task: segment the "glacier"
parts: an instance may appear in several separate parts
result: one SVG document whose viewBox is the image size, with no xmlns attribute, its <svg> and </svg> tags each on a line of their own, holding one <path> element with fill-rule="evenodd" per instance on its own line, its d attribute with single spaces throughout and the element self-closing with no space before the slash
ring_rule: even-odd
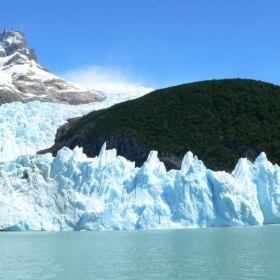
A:
<svg viewBox="0 0 280 280">
<path fill-rule="evenodd" d="M 0 229 L 20 231 L 32 230 L 39 231 L 82 230 L 121 230 L 144 229 L 162 229 L 196 227 L 234 226 L 273 224 L 280 223 L 280 169 L 278 165 L 272 165 L 265 156 L 262 152 L 253 164 L 245 158 L 239 160 L 234 171 L 230 174 L 223 171 L 214 172 L 206 168 L 200 160 L 190 152 L 186 154 L 182 162 L 181 170 L 171 170 L 167 172 L 163 163 L 158 159 L 156 151 L 151 151 L 147 160 L 141 168 L 136 168 L 134 163 L 118 155 L 116 150 L 106 150 L 105 143 L 98 156 L 94 158 L 89 158 L 83 153 L 82 148 L 76 147 L 73 151 L 65 147 L 61 149 L 55 158 L 51 154 L 22 156 L 13 161 L 0 163 Z"/>
<path fill-rule="evenodd" d="M 67 122 L 67 119 L 82 116 L 92 111 L 110 107 L 115 104 L 140 97 L 154 90 L 153 88 L 149 88 L 107 83 L 105 84 L 79 85 L 84 90 L 107 97 L 104 101 L 80 105 L 69 105 L 56 103 L 35 101 L 26 103 L 17 102 L 2 104 L 0 107 L 0 161 L 11 161 L 22 155 L 34 155 L 37 151 L 49 148 L 54 144 L 55 136 L 58 128 Z"/>
<path fill-rule="evenodd" d="M 154 90 L 153 88 L 148 88 L 137 86 L 105 83 L 81 85 L 68 82 L 49 72 L 47 68 L 39 64 L 34 50 L 28 48 L 25 36 L 21 31 L 5 30 L 0 36 L 0 161 L 11 161 L 22 155 L 31 155 L 40 150 L 46 149 L 54 144 L 55 136 L 57 129 L 61 126 L 66 123 L 69 118 L 79 117 L 92 111 L 107 108 L 115 104 L 142 96 Z"/>
</svg>

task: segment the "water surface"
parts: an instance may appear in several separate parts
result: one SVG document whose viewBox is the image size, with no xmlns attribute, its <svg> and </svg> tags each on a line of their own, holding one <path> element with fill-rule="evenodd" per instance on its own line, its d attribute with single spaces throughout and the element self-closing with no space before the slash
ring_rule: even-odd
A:
<svg viewBox="0 0 280 280">
<path fill-rule="evenodd" d="M 129 279 L 274 279 L 280 279 L 280 226 L 264 226 L 262 227 L 209 228 L 203 229 L 126 231 L 100 232 L 2 232 L 0 236 L 0 279 L 103 279 L 116 279 L 120 280 Z"/>
</svg>

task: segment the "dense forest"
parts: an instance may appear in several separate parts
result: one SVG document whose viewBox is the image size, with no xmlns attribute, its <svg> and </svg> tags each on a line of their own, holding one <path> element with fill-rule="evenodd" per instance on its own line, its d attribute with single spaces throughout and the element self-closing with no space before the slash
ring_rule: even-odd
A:
<svg viewBox="0 0 280 280">
<path fill-rule="evenodd" d="M 259 81 L 243 79 L 224 79 L 198 82 L 181 85 L 155 91 L 141 98 L 116 105 L 108 109 L 93 112 L 83 117 L 72 126 L 59 141 L 68 141 L 74 139 L 77 132 L 84 131 L 84 137 L 89 141 L 96 141 L 100 136 L 104 139 L 113 136 L 123 140 L 127 135 L 131 135 L 140 146 L 148 150 L 158 150 L 160 155 L 166 153 L 182 158 L 187 151 L 191 151 L 201 159 L 207 167 L 216 170 L 232 171 L 240 157 L 246 157 L 253 161 L 263 150 L 271 161 L 280 163 L 280 87 L 272 84 Z M 81 130 L 84 126 L 88 129 Z"/>
</svg>

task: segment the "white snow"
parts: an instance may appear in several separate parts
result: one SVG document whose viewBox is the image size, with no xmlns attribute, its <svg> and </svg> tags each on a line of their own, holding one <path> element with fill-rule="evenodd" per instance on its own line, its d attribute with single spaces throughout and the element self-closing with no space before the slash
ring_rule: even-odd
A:
<svg viewBox="0 0 280 280">
<path fill-rule="evenodd" d="M 0 83 L 4 85 L 8 85 L 13 88 L 13 90 L 17 91 L 15 86 L 12 83 L 13 77 L 21 75 L 26 75 L 24 76 L 32 75 L 34 79 L 38 79 L 42 81 L 49 81 L 55 79 L 61 79 L 61 78 L 46 71 L 40 68 L 38 64 L 34 60 L 30 60 L 25 56 L 17 52 L 7 57 L 0 57 Z M 14 64 L 7 66 L 3 65 L 15 56 L 15 55 L 19 55 L 22 59 L 22 64 Z M 71 83 L 67 83 L 73 86 L 76 90 L 76 91 L 80 92 L 84 91 L 83 86 Z M 26 82 L 25 80 L 25 84 L 31 83 L 33 82 Z"/>
<path fill-rule="evenodd" d="M 84 89 L 107 97 L 110 98 L 114 97 L 115 100 L 119 100 L 119 102 L 122 102 L 140 97 L 147 93 L 148 92 L 150 92 L 154 90 L 153 88 L 148 88 L 141 86 L 136 86 L 119 84 L 111 83 L 98 83 L 96 84 L 89 84 L 81 85 L 85 88 Z"/>
</svg>

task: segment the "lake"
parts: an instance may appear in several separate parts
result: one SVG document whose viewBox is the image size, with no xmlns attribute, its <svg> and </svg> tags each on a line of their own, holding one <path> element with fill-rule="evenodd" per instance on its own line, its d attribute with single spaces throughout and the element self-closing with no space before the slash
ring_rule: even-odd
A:
<svg viewBox="0 0 280 280">
<path fill-rule="evenodd" d="M 118 231 L 108 232 L 0 232 L 0 279 L 37 279 L 103 279 L 115 279 L 119 280 L 130 279 L 242 279 L 280 279 L 280 226 L 262 226 L 254 227 L 209 228 L 201 229 L 167 230 Z"/>
</svg>

